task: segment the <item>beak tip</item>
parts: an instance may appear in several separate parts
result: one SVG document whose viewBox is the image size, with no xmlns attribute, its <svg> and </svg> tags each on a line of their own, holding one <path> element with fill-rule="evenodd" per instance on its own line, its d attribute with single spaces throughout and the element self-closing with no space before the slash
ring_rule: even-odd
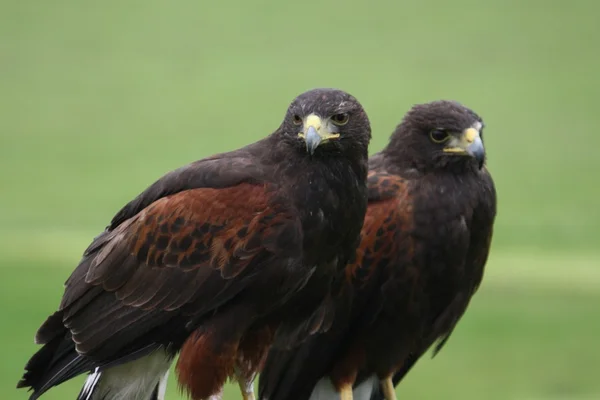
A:
<svg viewBox="0 0 600 400">
<path fill-rule="evenodd" d="M 310 126 L 307 131 L 305 135 L 305 137 L 307 152 L 312 156 L 319 145 L 322 139 L 315 128 L 312 126 Z"/>
<path fill-rule="evenodd" d="M 485 151 L 482 142 L 480 138 L 476 138 L 467 148 L 467 152 L 477 161 L 479 169 L 482 168 L 485 161 Z"/>
</svg>

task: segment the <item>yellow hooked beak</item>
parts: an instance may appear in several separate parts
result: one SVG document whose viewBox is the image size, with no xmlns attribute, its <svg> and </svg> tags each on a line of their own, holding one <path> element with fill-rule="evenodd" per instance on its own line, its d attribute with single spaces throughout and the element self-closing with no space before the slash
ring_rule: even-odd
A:
<svg viewBox="0 0 600 400">
<path fill-rule="evenodd" d="M 485 150 L 481 139 L 479 130 L 472 127 L 462 132 L 462 134 L 458 137 L 453 137 L 449 142 L 447 147 L 443 149 L 444 152 L 449 153 L 453 153 L 459 155 L 468 155 L 473 157 L 479 162 L 479 168 L 482 167 L 485 157 Z"/>
<path fill-rule="evenodd" d="M 331 132 L 330 124 L 329 120 L 323 120 L 318 116 L 314 114 L 311 114 L 304 118 L 303 131 L 298 134 L 298 136 L 305 140 L 308 152 L 312 155 L 317 147 L 321 144 L 333 139 L 339 138 L 340 134 Z"/>
</svg>

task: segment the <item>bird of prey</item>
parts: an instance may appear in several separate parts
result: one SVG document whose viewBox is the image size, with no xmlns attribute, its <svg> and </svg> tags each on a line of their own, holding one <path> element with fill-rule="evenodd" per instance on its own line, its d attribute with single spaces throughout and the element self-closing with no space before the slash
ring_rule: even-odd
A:
<svg viewBox="0 0 600 400">
<path fill-rule="evenodd" d="M 338 399 L 395 399 L 394 387 L 431 345 L 437 342 L 434 354 L 440 350 L 451 334 L 481 282 L 490 247 L 496 211 L 496 194 L 493 181 L 486 167 L 482 133 L 485 124 L 475 112 L 454 101 L 436 101 L 414 106 L 405 116 L 392 135 L 387 146 L 369 160 L 368 189 L 369 200 L 356 261 L 348 265 L 346 285 L 337 303 L 336 317 L 329 332 L 309 338 L 298 347 L 291 350 L 271 349 L 259 379 L 259 398 L 271 400 Z"/>
<path fill-rule="evenodd" d="M 253 373 L 258 361 L 256 347 L 267 346 L 270 340 L 286 341 L 286 334 L 296 339 L 327 328 L 332 318 L 331 286 L 343 280 L 345 264 L 354 258 L 367 205 L 368 146 L 371 136 L 369 119 L 357 99 L 338 89 L 315 89 L 301 94 L 291 104 L 280 127 L 264 139 L 237 150 L 208 157 L 167 173 L 121 209 L 106 228 L 86 249 L 80 262 L 66 282 L 60 306 L 39 328 L 34 341 L 44 346 L 30 358 L 18 387 L 33 388 L 30 400 L 36 399 L 50 388 L 83 373 L 89 373 L 78 400 L 163 400 L 169 366 L 178 353 L 177 374 L 180 386 L 194 400 L 203 399 L 218 393 L 226 379 Z M 244 398 L 254 398 L 250 388 L 244 387 Z M 296 300 L 308 304 L 298 308 Z"/>
</svg>

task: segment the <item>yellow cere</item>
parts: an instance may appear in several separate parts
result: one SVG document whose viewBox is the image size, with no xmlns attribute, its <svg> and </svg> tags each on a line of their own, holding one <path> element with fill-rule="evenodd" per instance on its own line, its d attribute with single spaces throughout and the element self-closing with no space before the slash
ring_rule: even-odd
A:
<svg viewBox="0 0 600 400">
<path fill-rule="evenodd" d="M 322 119 L 318 116 L 314 114 L 311 114 L 305 118 L 304 123 L 304 130 L 306 131 L 311 126 L 315 128 L 319 136 L 324 140 L 334 139 L 340 137 L 340 134 L 336 134 L 330 133 L 325 124 L 324 129 L 320 129 L 323 127 L 323 123 Z M 303 133 L 298 135 L 301 137 L 305 137 Z"/>
<path fill-rule="evenodd" d="M 319 133 L 320 127 L 321 129 L 322 122 L 321 118 L 314 114 L 311 114 L 305 118 L 304 125 L 305 129 L 306 129 L 311 126 L 314 127 Z"/>
<path fill-rule="evenodd" d="M 469 128 L 464 132 L 464 136 L 465 140 L 469 143 L 471 143 L 478 137 L 480 136 L 479 131 L 474 128 Z"/>
</svg>

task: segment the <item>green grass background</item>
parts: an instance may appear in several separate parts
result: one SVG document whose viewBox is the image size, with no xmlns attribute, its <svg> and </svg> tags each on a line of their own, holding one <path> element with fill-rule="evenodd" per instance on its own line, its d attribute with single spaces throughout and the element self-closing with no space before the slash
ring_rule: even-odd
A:
<svg viewBox="0 0 600 400">
<path fill-rule="evenodd" d="M 425 357 L 397 390 L 402 399 L 600 399 L 600 270 L 599 156 L 600 28 L 597 19 L 600 8 L 595 1 L 413 1 L 190 1 L 0 1 L 0 318 L 0 399 L 26 399 L 26 392 L 13 389 L 28 358 L 34 352 L 33 335 L 40 323 L 58 304 L 64 283 L 86 246 L 121 206 L 168 170 L 213 153 L 229 150 L 259 139 L 277 127 L 290 101 L 299 93 L 317 86 L 341 87 L 358 97 L 371 117 L 374 135 L 370 152 L 379 151 L 404 113 L 415 103 L 442 98 L 456 99 L 476 110 L 486 120 L 486 145 L 499 196 L 499 211 L 491 256 L 483 285 L 445 350 L 434 360 Z M 50 391 L 43 399 L 75 398 L 82 378 Z M 172 375 L 168 399 L 180 398 Z M 240 398 L 234 386 L 227 388 L 226 399 Z"/>
</svg>

